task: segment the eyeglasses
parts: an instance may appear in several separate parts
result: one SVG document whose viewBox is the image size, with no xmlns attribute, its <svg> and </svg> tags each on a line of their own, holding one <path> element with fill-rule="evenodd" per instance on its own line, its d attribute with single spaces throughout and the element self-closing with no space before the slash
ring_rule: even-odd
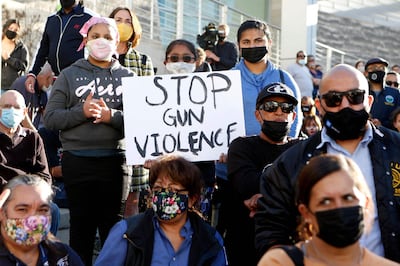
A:
<svg viewBox="0 0 400 266">
<path fill-rule="evenodd" d="M 320 96 L 319 97 L 325 100 L 326 105 L 329 107 L 335 107 L 340 106 L 341 103 L 344 95 L 346 97 L 350 104 L 354 105 L 361 104 L 364 100 L 365 91 L 357 89 L 354 89 L 349 91 L 344 92 L 340 92 L 332 91 Z"/>
<path fill-rule="evenodd" d="M 263 110 L 267 112 L 276 112 L 279 106 L 281 108 L 282 112 L 286 113 L 290 113 L 293 111 L 294 107 L 294 105 L 290 103 L 282 102 L 270 101 L 268 101 L 260 105 L 259 110 Z"/>
<path fill-rule="evenodd" d="M 179 193 L 177 194 L 184 192 L 188 192 L 188 190 L 186 189 L 178 189 L 170 187 L 166 188 L 160 187 L 161 186 L 156 186 L 152 188 L 152 191 L 157 193 L 160 192 L 166 192 Z"/>
<path fill-rule="evenodd" d="M 303 58 L 303 59 L 307 56 L 303 55 L 298 55 L 298 58 Z"/>
<path fill-rule="evenodd" d="M 195 57 L 188 55 L 184 55 L 181 57 L 180 57 L 177 55 L 170 55 L 172 56 L 168 56 L 167 59 L 168 59 L 172 62 L 177 62 L 182 61 L 188 63 L 192 61 L 193 60 L 195 60 Z"/>
<path fill-rule="evenodd" d="M 391 87 L 397 88 L 399 85 L 399 83 L 398 82 L 386 81 L 386 84 Z"/>
</svg>

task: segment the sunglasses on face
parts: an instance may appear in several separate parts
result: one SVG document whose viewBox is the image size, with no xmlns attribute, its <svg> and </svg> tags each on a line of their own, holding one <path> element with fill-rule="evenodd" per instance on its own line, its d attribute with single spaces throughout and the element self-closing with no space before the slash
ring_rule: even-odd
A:
<svg viewBox="0 0 400 266">
<path fill-rule="evenodd" d="M 397 88 L 399 85 L 399 83 L 397 82 L 390 81 L 386 81 L 386 84 L 391 87 Z"/>
<path fill-rule="evenodd" d="M 324 99 L 325 100 L 325 104 L 329 107 L 335 107 L 340 106 L 341 103 L 344 95 L 346 97 L 350 104 L 354 105 L 361 104 L 364 100 L 364 98 L 365 92 L 361 90 L 357 89 L 354 89 L 349 91 L 343 92 L 338 92 L 332 91 L 320 96 L 320 98 Z"/>
<path fill-rule="evenodd" d="M 177 55 L 171 55 L 166 58 L 172 62 L 177 62 L 182 61 L 188 63 L 196 59 L 192 56 L 188 55 L 184 55 L 181 57 L 180 57 Z"/>
<path fill-rule="evenodd" d="M 294 108 L 293 104 L 284 102 L 268 101 L 260 105 L 259 110 L 263 110 L 267 112 L 276 112 L 279 106 L 281 108 L 282 112 L 286 113 L 290 113 L 292 112 Z"/>
</svg>

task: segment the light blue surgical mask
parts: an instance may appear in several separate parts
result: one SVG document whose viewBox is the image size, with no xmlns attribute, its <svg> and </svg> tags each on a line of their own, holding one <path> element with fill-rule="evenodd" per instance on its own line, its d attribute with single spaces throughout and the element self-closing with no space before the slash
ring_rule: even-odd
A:
<svg viewBox="0 0 400 266">
<path fill-rule="evenodd" d="M 1 110 L 1 114 L 0 121 L 2 124 L 8 128 L 15 128 L 23 121 L 24 117 L 24 113 L 23 109 L 16 109 L 12 107 L 13 108 L 4 108 Z"/>
</svg>

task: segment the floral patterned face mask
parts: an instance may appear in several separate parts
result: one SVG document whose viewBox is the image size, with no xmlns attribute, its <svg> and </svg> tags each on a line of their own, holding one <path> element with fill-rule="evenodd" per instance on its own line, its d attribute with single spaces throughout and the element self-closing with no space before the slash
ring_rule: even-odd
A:
<svg viewBox="0 0 400 266">
<path fill-rule="evenodd" d="M 188 209 L 188 195 L 183 194 L 179 194 L 175 192 L 163 191 L 158 192 L 154 192 L 152 200 L 154 210 L 159 219 L 164 220 L 170 220 L 176 217 L 177 215 L 182 213 Z"/>
<path fill-rule="evenodd" d="M 46 238 L 50 230 L 50 220 L 48 216 L 40 215 L 30 216 L 26 218 L 22 218 L 6 219 L 5 230 L 8 236 L 18 244 L 23 245 L 30 246 L 38 244 Z"/>
</svg>

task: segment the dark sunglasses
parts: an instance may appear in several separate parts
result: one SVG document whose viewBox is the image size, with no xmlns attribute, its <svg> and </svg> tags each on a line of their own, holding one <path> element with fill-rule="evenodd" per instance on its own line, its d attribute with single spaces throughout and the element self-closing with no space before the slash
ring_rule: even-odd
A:
<svg viewBox="0 0 400 266">
<path fill-rule="evenodd" d="M 398 82 L 386 81 L 386 84 L 391 87 L 397 88 L 399 85 L 399 83 Z"/>
<path fill-rule="evenodd" d="M 167 59 L 168 59 L 172 62 L 177 62 L 182 61 L 188 63 L 192 61 L 193 60 L 195 60 L 195 57 L 188 55 L 184 55 L 181 57 L 180 57 L 177 55 L 170 55 L 172 56 L 168 56 Z"/>
<path fill-rule="evenodd" d="M 329 107 L 335 107 L 340 106 L 341 103 L 344 95 L 346 97 L 350 104 L 354 105 L 361 104 L 364 100 L 364 98 L 365 92 L 361 90 L 357 89 L 354 89 L 349 91 L 343 92 L 338 92 L 332 91 L 320 96 L 319 97 L 325 100 L 325 104 Z"/>
<path fill-rule="evenodd" d="M 270 101 L 268 101 L 260 105 L 259 110 L 263 110 L 267 112 L 276 112 L 279 106 L 281 108 L 282 112 L 286 113 L 290 113 L 293 111 L 294 107 L 294 105 L 290 103 L 282 102 Z"/>
</svg>

